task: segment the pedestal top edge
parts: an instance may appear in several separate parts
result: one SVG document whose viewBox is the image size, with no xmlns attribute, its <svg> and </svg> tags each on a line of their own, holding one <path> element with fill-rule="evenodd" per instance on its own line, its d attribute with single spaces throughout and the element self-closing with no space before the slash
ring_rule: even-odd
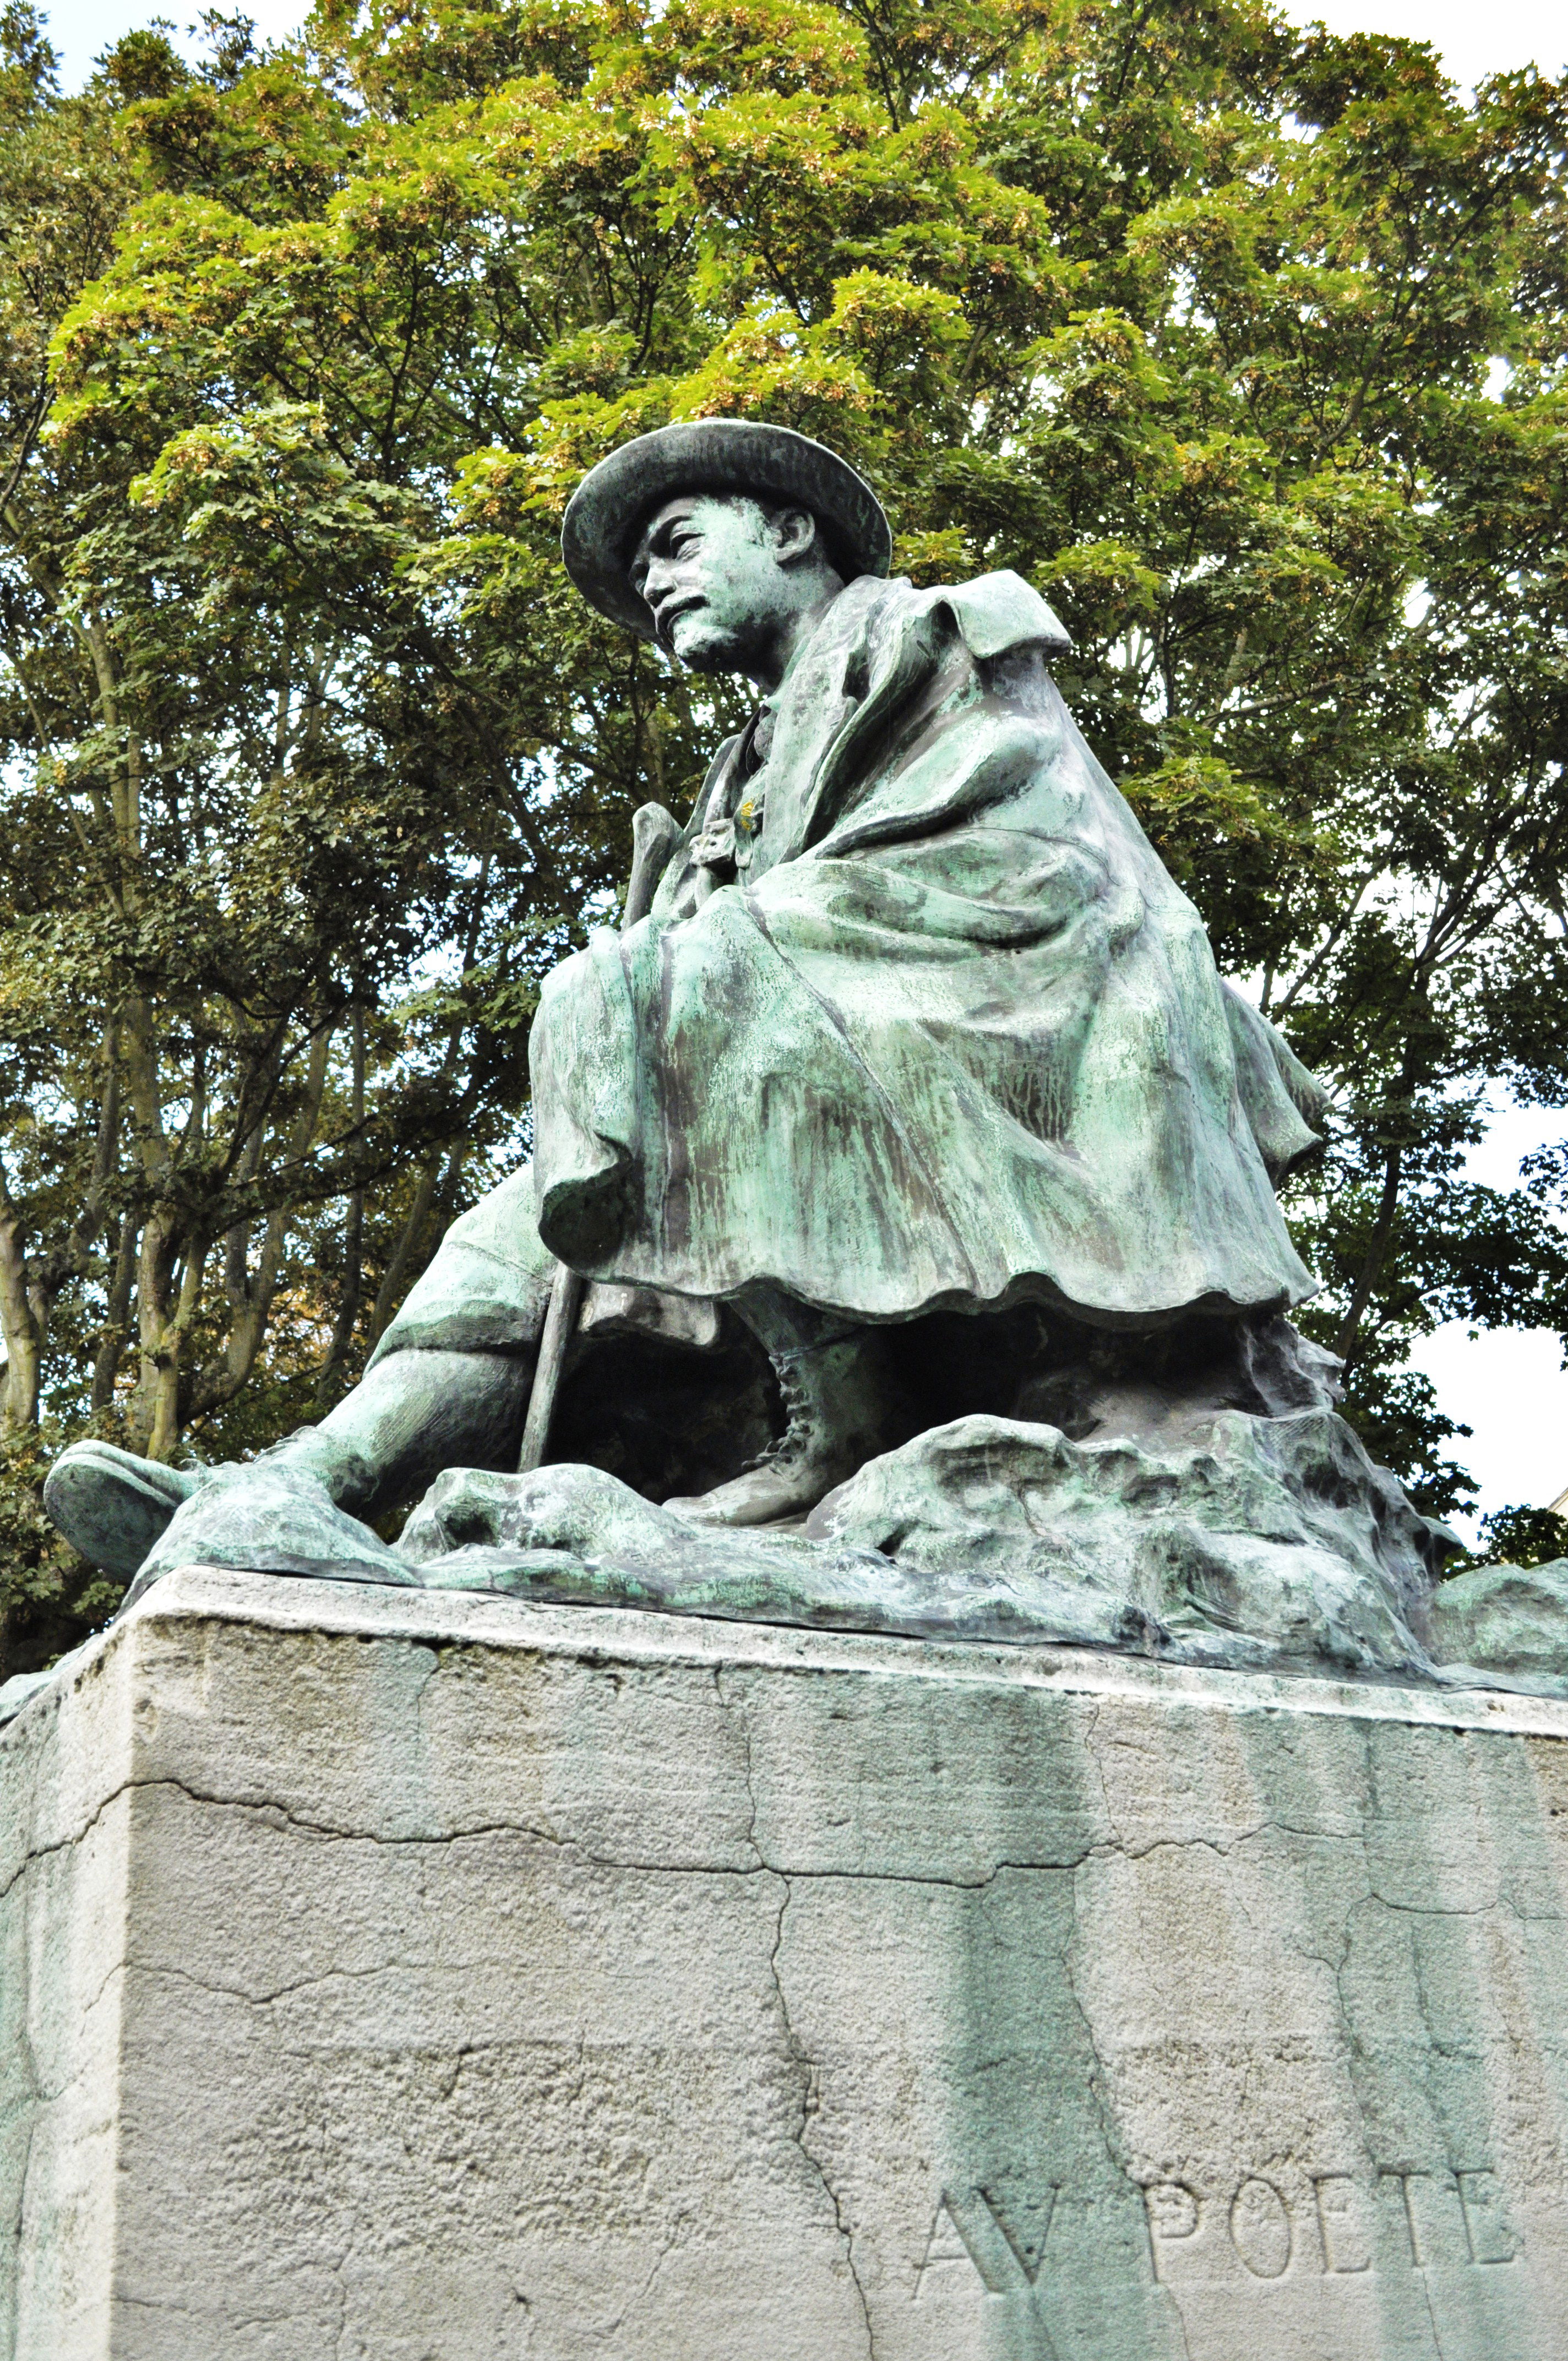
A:
<svg viewBox="0 0 1568 2361">
<path fill-rule="evenodd" d="M 610 1607 L 541 1604 L 486 1594 L 433 1591 L 192 1566 L 172 1571 L 62 1671 L 82 1669 L 117 1636 L 137 1627 L 216 1620 L 266 1631 L 510 1651 L 646 1666 L 751 1669 L 799 1674 L 846 1674 L 1214 1708 L 1234 1712 L 1285 1712 L 1568 1739 L 1568 1701 L 1520 1693 L 1193 1666 L 1078 1647 L 925 1640 L 894 1635 L 835 1631 Z"/>
</svg>

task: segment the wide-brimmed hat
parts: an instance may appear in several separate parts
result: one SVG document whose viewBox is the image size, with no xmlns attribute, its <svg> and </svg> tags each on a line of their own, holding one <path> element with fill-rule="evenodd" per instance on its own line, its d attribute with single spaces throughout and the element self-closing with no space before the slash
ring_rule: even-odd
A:
<svg viewBox="0 0 1568 2361">
<path fill-rule="evenodd" d="M 655 636 L 651 610 L 629 580 L 628 569 L 640 525 L 651 511 L 679 492 L 743 493 L 761 500 L 798 504 L 818 519 L 832 563 L 844 578 L 888 573 L 893 538 L 887 517 L 871 489 L 849 464 L 823 445 L 785 428 L 747 421 L 710 419 L 672 424 L 626 442 L 597 465 L 581 481 L 565 512 L 562 544 L 564 562 L 574 582 L 595 608 L 651 641 Z"/>
</svg>

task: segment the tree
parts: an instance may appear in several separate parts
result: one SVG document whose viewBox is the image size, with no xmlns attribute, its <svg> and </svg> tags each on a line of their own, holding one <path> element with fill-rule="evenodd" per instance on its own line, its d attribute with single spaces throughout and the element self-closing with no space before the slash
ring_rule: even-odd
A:
<svg viewBox="0 0 1568 2361">
<path fill-rule="evenodd" d="M 502 777 L 495 736 L 448 727 L 444 641 L 393 578 L 422 528 L 417 448 L 402 475 L 358 480 L 334 453 L 316 408 L 277 401 L 236 432 L 165 342 L 148 341 L 149 375 L 116 404 L 89 385 L 70 400 L 59 364 L 29 412 L 28 340 L 18 335 L 13 488 L 5 508 L 8 789 L 0 810 L 0 979 L 8 1071 L 0 1272 L 8 1428 L 26 1433 L 47 1408 L 168 1458 L 192 1429 L 220 1453 L 267 1440 L 345 1381 L 454 1208 L 466 1168 L 517 1123 L 514 1032 L 530 1002 L 531 919 L 504 898 L 532 830 L 527 776 Z M 55 107 L 34 82 L 9 243 L 32 347 L 144 223 L 156 243 L 157 205 L 124 214 L 147 159 L 121 124 L 187 86 L 168 43 L 151 35 L 121 45 L 95 99 Z M 61 244 L 37 192 L 74 176 L 95 192 L 111 233 L 51 278 L 39 267 Z M 335 1198 L 341 1246 L 323 1256 L 321 1206 Z M 214 494 L 193 529 L 182 503 L 200 475 Z M 390 368 L 359 395 L 397 400 Z M 250 1386 L 269 1334 L 271 1385 Z"/>
<path fill-rule="evenodd" d="M 241 20 L 208 19 L 209 62 L 190 67 L 155 30 L 122 41 L 82 101 L 56 97 L 35 18 L 6 18 L 16 154 L 3 196 L 11 469 L 0 565 L 0 994 L 5 1044 L 0 1271 L 12 1431 L 97 1420 L 157 1455 L 252 1447 L 348 1380 L 448 1215 L 514 1150 L 526 1119 L 526 1024 L 540 974 L 615 897 L 636 803 L 685 798 L 732 704 L 685 682 L 579 606 L 554 552 L 561 507 L 582 467 L 624 435 L 679 415 L 771 417 L 833 441 L 878 485 L 916 579 L 1014 565 L 1047 591 L 1076 636 L 1063 686 L 1237 972 L 1341 1093 L 1327 1164 L 1290 1206 L 1326 1289 L 1307 1322 L 1346 1357 L 1353 1415 L 1434 1510 L 1464 1495 L 1446 1422 L 1404 1364 L 1412 1338 L 1442 1317 L 1568 1325 L 1568 1260 L 1538 1192 L 1463 1189 L 1454 1175 L 1490 1086 L 1554 1105 L 1563 1093 L 1565 494 L 1563 93 L 1533 72 L 1499 78 L 1464 105 L 1420 45 L 1296 33 L 1250 0 L 1159 0 L 1141 13 L 1026 0 L 626 0 L 345 7 L 324 0 L 299 44 L 258 54 Z M 73 245 L 38 225 L 37 193 L 71 174 Z"/>
<path fill-rule="evenodd" d="M 1550 1510 L 1514 1504 L 1484 1518 L 1481 1522 L 1481 1549 L 1476 1562 L 1510 1564 L 1527 1568 L 1562 1562 L 1568 1554 L 1568 1521 Z"/>
</svg>

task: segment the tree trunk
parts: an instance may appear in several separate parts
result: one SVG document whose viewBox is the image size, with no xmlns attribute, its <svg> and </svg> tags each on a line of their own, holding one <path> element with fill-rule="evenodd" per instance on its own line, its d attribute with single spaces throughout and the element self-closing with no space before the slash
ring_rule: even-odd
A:
<svg viewBox="0 0 1568 2361">
<path fill-rule="evenodd" d="M 384 1333 L 398 1305 L 408 1264 L 418 1245 L 437 1193 L 445 1151 L 439 1148 L 428 1158 L 417 1181 L 412 1206 L 388 1264 L 372 1312 L 367 1341 L 372 1350 Z"/>
<path fill-rule="evenodd" d="M 3 1411 L 0 1416 L 6 1430 L 15 1431 L 35 1427 L 38 1420 L 42 1342 L 28 1275 L 23 1215 L 13 1201 L 4 1175 L 0 1173 L 0 1331 L 4 1335 L 7 1356 Z"/>
<path fill-rule="evenodd" d="M 363 1239 L 365 1192 L 361 1186 L 351 1191 L 347 1200 L 344 1238 L 345 1267 L 342 1290 L 328 1354 L 319 1375 L 315 1393 L 315 1408 L 323 1414 L 331 1408 L 336 1397 L 339 1378 L 350 1349 L 363 1299 Z M 353 1013 L 351 1122 L 356 1132 L 363 1121 L 366 1061 L 365 1011 L 356 1005 Z"/>
<path fill-rule="evenodd" d="M 277 1287 L 290 1217 L 288 1209 L 278 1209 L 268 1216 L 254 1277 L 247 1272 L 242 1257 L 249 1225 L 242 1225 L 237 1258 L 235 1231 L 230 1232 L 225 1285 L 234 1312 L 223 1362 L 200 1373 L 183 1413 L 187 1417 L 201 1416 L 234 1399 L 251 1375 L 264 1340 Z M 314 1143 L 325 1088 L 334 1023 L 323 1021 L 312 1035 L 303 1103 L 289 1142 L 289 1158 L 298 1163 Z M 194 1314 L 196 1299 L 192 1299 L 188 1318 Z"/>
<path fill-rule="evenodd" d="M 1387 1152 L 1384 1181 L 1372 1235 L 1334 1348 L 1348 1371 L 1352 1364 L 1361 1327 L 1387 1253 L 1397 1213 L 1404 1150 L 1397 1146 Z"/>
<path fill-rule="evenodd" d="M 439 1148 L 429 1157 L 417 1182 L 412 1208 L 400 1234 L 377 1294 L 367 1341 L 372 1350 L 387 1328 L 398 1304 L 408 1263 L 416 1249 L 436 1196 L 446 1155 L 445 1148 Z M 461 972 L 466 977 L 472 967 L 483 917 L 491 858 L 488 851 L 482 857 L 467 928 Z M 444 1077 L 452 1072 L 464 1030 L 461 1017 L 450 1027 L 441 1071 Z"/>
<path fill-rule="evenodd" d="M 0 1215 L 0 1317 L 7 1355 L 3 1415 L 4 1427 L 14 1432 L 37 1426 L 41 1364 L 41 1342 L 28 1294 L 19 1217 L 10 1209 Z"/>
<path fill-rule="evenodd" d="M 180 1226 L 173 1210 L 166 1206 L 156 1209 L 143 1228 L 137 1270 L 137 1297 L 139 1371 L 130 1415 L 133 1432 L 147 1457 L 167 1458 L 178 1435 L 179 1335 L 172 1294 L 181 1244 Z"/>
<path fill-rule="evenodd" d="M 136 1223 L 127 1216 L 120 1224 L 110 1280 L 106 1318 L 99 1332 L 94 1359 L 91 1401 L 94 1413 L 111 1408 L 121 1360 L 129 1332 L 130 1300 L 137 1265 L 138 1232 Z"/>
</svg>

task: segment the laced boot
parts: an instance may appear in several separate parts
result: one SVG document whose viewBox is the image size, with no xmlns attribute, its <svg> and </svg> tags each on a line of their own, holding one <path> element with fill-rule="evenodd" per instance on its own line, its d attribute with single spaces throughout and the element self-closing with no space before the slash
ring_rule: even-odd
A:
<svg viewBox="0 0 1568 2361">
<path fill-rule="evenodd" d="M 792 1307 L 787 1321 L 757 1316 L 755 1305 L 747 1304 L 742 1314 L 764 1344 L 778 1380 L 788 1417 L 784 1433 L 740 1475 L 701 1496 L 666 1500 L 664 1507 L 690 1521 L 751 1527 L 805 1516 L 830 1491 L 905 1436 L 897 1389 L 890 1378 L 885 1337 L 879 1329 L 832 1323 L 799 1306 Z M 800 1342 L 802 1329 L 819 1332 Z"/>
</svg>

